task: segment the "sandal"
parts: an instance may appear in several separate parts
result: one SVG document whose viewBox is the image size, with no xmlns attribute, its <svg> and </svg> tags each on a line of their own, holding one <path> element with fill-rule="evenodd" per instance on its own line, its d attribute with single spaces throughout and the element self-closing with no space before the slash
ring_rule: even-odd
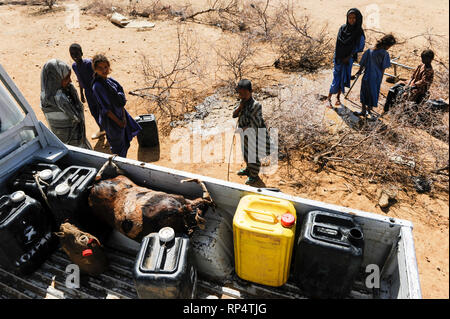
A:
<svg viewBox="0 0 450 319">
<path fill-rule="evenodd" d="M 106 134 L 106 132 L 104 131 L 100 131 L 96 133 L 91 136 L 92 139 L 97 139 Z"/>
<path fill-rule="evenodd" d="M 326 107 L 330 109 L 334 109 L 333 108 L 331 100 L 327 100 L 327 102 Z"/>
<path fill-rule="evenodd" d="M 236 174 L 239 176 L 248 176 L 249 172 L 248 168 L 242 168 L 244 169 L 240 169 Z"/>
</svg>

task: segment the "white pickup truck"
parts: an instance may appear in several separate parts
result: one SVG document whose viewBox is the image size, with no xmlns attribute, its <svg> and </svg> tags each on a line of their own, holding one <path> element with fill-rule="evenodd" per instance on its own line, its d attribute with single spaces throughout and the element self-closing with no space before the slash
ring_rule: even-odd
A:
<svg viewBox="0 0 450 319">
<path fill-rule="evenodd" d="M 294 204 L 299 222 L 311 210 L 349 214 L 361 225 L 364 235 L 364 253 L 361 269 L 370 270 L 372 264 L 379 268 L 379 287 L 367 288 L 366 279 L 370 272 L 361 273 L 347 298 L 421 298 L 421 292 L 411 222 L 297 197 L 265 189 L 260 189 L 124 158 L 116 157 L 115 162 L 137 184 L 192 198 L 202 196 L 202 190 L 194 183 L 180 183 L 182 179 L 193 178 L 203 181 L 217 206 L 216 212 L 207 212 L 206 230 L 197 230 L 192 239 L 198 271 L 197 298 L 306 298 L 290 277 L 286 284 L 277 288 L 246 282 L 237 277 L 234 270 L 232 219 L 240 199 L 246 194 L 260 194 L 287 200 Z M 0 116 L 1 120 L 0 141 L 0 195 L 9 193 L 5 182 L 23 165 L 35 161 L 65 166 L 76 165 L 100 168 L 107 160 L 110 155 L 65 145 L 41 122 L 36 117 L 32 109 L 4 69 L 0 65 Z M 138 243 L 115 231 L 106 244 L 107 254 L 111 262 L 108 271 L 98 276 L 82 275 L 80 287 L 76 289 L 66 287 L 66 268 L 71 262 L 62 250 L 57 250 L 32 275 L 20 276 L 0 267 L 0 298 L 138 298 L 133 280 L 132 269 L 139 247 Z"/>
</svg>

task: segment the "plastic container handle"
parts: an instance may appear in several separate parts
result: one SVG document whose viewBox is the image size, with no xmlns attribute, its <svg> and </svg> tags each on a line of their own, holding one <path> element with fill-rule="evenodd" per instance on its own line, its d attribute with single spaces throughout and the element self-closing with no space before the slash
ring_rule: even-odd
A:
<svg viewBox="0 0 450 319">
<path fill-rule="evenodd" d="M 158 254 L 156 260 L 155 270 L 158 272 L 162 269 L 161 268 L 166 248 L 165 244 L 163 244 L 158 251 Z"/>
<path fill-rule="evenodd" d="M 262 222 L 268 224 L 277 224 L 278 222 L 278 217 L 273 213 L 268 213 L 260 211 L 250 210 L 244 210 L 245 213 L 253 220 L 258 222 Z M 255 218 L 256 217 L 252 215 L 254 214 L 258 214 L 272 217 L 274 219 L 271 222 L 263 219 Z"/>
</svg>

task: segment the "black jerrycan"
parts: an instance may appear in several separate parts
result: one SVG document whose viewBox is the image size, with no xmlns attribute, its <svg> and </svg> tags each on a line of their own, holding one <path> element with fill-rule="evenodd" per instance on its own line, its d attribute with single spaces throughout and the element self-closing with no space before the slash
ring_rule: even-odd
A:
<svg viewBox="0 0 450 319">
<path fill-rule="evenodd" d="M 87 232 L 91 233 L 102 241 L 110 234 L 111 228 L 100 220 L 92 213 L 88 204 L 88 199 L 89 193 L 97 173 L 97 169 L 92 167 L 70 166 L 60 173 L 56 179 L 50 185 L 48 191 L 48 200 L 52 214 L 56 222 L 58 229 L 61 224 L 67 221 L 73 224 Z"/>
<path fill-rule="evenodd" d="M 34 198 L 44 204 L 44 200 L 39 189 L 40 187 L 43 191 L 46 196 L 47 191 L 47 185 L 51 184 L 56 178 L 61 171 L 61 170 L 57 165 L 44 163 L 34 163 L 26 165 L 19 169 L 15 176 L 11 179 L 10 184 L 13 191 L 22 190 L 29 196 Z M 38 177 L 39 185 L 36 183 L 35 174 Z"/>
<path fill-rule="evenodd" d="M 318 211 L 312 211 L 306 214 L 297 242 L 294 267 L 294 277 L 297 284 L 304 294 L 313 298 L 345 298 L 350 293 L 356 277 L 359 273 L 363 258 L 364 242 L 362 229 L 354 220 L 352 216 L 346 216 L 342 214 Z"/>
<path fill-rule="evenodd" d="M 141 126 L 142 130 L 138 133 L 137 137 L 139 146 L 144 147 L 153 147 L 159 145 L 159 141 L 157 125 L 155 117 L 153 114 L 144 114 L 146 115 L 141 115 L 135 118 L 136 122 Z"/>
<path fill-rule="evenodd" d="M 27 195 L 22 191 L 18 191 L 9 195 L 5 195 L 0 198 L 0 265 L 7 269 L 19 274 L 29 274 L 38 268 L 50 255 L 57 247 L 58 241 L 51 231 L 51 222 L 48 214 L 44 213 L 42 206 L 38 201 Z"/>
<path fill-rule="evenodd" d="M 189 238 L 185 235 L 176 235 L 173 229 L 169 227 L 164 227 L 157 233 L 152 233 L 148 235 L 142 240 L 141 247 L 136 259 L 133 274 L 138 296 L 142 299 L 190 299 L 195 298 L 197 278 L 197 272 L 193 260 L 192 251 Z"/>
<path fill-rule="evenodd" d="M 50 210 L 42 194 L 47 195 L 48 187 L 57 177 L 60 174 L 61 170 L 57 165 L 44 163 L 33 163 L 25 165 L 21 168 L 18 171 L 9 182 L 10 187 L 13 192 L 21 190 L 25 192 L 29 196 L 39 201 L 43 207 L 46 213 L 50 216 L 53 222 L 53 218 L 51 215 Z M 53 230 L 56 230 L 55 225 L 52 226 Z"/>
</svg>

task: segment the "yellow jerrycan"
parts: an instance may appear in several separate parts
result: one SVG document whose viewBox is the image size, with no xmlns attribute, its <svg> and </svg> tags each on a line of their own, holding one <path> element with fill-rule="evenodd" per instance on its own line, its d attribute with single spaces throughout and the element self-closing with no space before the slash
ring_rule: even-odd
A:
<svg viewBox="0 0 450 319">
<path fill-rule="evenodd" d="M 233 231 L 236 274 L 242 279 L 256 283 L 277 287 L 283 285 L 288 280 L 295 234 L 296 220 L 296 212 L 292 203 L 286 200 L 266 196 L 256 195 L 245 195 L 240 201 L 233 219 Z"/>
</svg>

